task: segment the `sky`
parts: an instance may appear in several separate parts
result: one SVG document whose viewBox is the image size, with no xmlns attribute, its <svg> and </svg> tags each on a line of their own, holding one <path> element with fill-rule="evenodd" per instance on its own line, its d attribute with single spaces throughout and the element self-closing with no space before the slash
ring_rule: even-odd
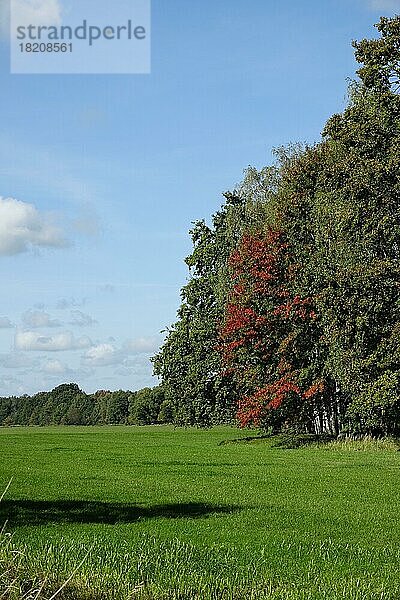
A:
<svg viewBox="0 0 400 600">
<path fill-rule="evenodd" d="M 3 293 L 0 302 L 0 396 L 30 394 L 74 380 L 88 393 L 100 389 L 138 389 L 156 384 L 150 361 L 163 339 L 163 330 L 174 322 L 182 288 L 189 276 L 183 260 L 191 248 L 189 232 L 193 220 L 206 219 L 221 206 L 223 192 L 235 188 L 248 164 L 259 168 L 273 161 L 272 148 L 293 142 L 316 142 L 328 116 L 345 108 L 347 87 L 356 70 L 351 40 L 378 36 L 373 27 L 381 15 L 400 13 L 400 0 L 151 0 L 151 73 L 122 75 L 10 75 L 6 0 L 0 2 L 0 267 Z M 56 14 L 77 0 L 34 0 Z"/>
</svg>

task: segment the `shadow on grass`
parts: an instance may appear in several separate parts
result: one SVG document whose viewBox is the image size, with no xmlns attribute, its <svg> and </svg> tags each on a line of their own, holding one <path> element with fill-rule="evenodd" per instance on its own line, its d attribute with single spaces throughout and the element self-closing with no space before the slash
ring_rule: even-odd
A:
<svg viewBox="0 0 400 600">
<path fill-rule="evenodd" d="M 256 435 L 237 438 L 225 440 L 218 442 L 218 446 L 228 445 L 230 444 L 251 443 L 256 442 L 261 440 L 269 440 L 272 438 L 271 434 L 268 434 L 264 435 Z"/>
<path fill-rule="evenodd" d="M 42 525 L 52 523 L 102 523 L 106 524 L 129 523 L 144 519 L 159 518 L 199 518 L 213 513 L 220 514 L 228 514 L 242 510 L 238 506 L 222 506 L 203 503 L 189 503 L 163 504 L 147 507 L 131 504 L 73 500 L 36 501 L 32 500 L 3 500 L 0 506 L 0 523 L 7 521 L 11 526 L 34 525 Z"/>
<path fill-rule="evenodd" d="M 218 445 L 237 444 L 250 444 L 260 442 L 264 442 L 268 443 L 269 447 L 275 449 L 295 449 L 307 446 L 315 446 L 319 444 L 327 443 L 334 440 L 335 436 L 328 434 L 307 434 L 285 433 L 279 434 L 272 434 L 258 435 L 221 441 Z"/>
<path fill-rule="evenodd" d="M 334 440 L 335 436 L 328 434 L 292 434 L 288 433 L 277 435 L 272 446 L 273 448 L 288 449 L 295 449 L 310 446 L 316 446 L 320 444 L 324 444 Z"/>
</svg>

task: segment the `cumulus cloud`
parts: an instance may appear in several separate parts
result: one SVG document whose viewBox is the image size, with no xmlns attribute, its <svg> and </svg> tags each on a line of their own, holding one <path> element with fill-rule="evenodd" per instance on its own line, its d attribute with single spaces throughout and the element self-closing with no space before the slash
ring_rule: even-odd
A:
<svg viewBox="0 0 400 600">
<path fill-rule="evenodd" d="M 44 364 L 42 368 L 42 372 L 48 375 L 55 376 L 71 374 L 73 372 L 65 364 L 60 361 L 56 359 L 48 359 Z"/>
<path fill-rule="evenodd" d="M 37 210 L 34 205 L 11 198 L 4 198 L 0 196 L 0 255 L 13 255 L 29 251 L 29 249 L 36 247 L 49 247 L 58 248 L 67 246 L 68 244 L 61 230 L 55 225 L 51 221 L 47 215 Z"/>
<path fill-rule="evenodd" d="M 90 347 L 92 344 L 90 339 L 86 336 L 77 338 L 69 331 L 59 333 L 52 336 L 44 336 L 34 331 L 17 331 L 15 337 L 15 349 L 23 351 L 64 351 L 81 349 Z"/>
<path fill-rule="evenodd" d="M 154 352 L 158 349 L 160 342 L 156 337 L 151 337 L 147 338 L 143 337 L 141 338 L 133 339 L 126 342 L 119 348 L 112 343 L 100 343 L 88 349 L 82 358 L 83 363 L 92 367 L 99 366 L 116 366 L 127 369 L 132 366 L 130 356 L 150 354 Z M 124 375 L 129 373 L 125 370 Z"/>
<path fill-rule="evenodd" d="M 3 329 L 14 328 L 15 326 L 10 320 L 8 317 L 0 317 L 0 329 Z"/>
<path fill-rule="evenodd" d="M 95 366 L 107 366 L 119 364 L 123 361 L 124 357 L 123 353 L 119 350 L 115 348 L 112 344 L 107 343 L 103 343 L 92 347 L 87 351 L 83 357 L 84 364 L 94 367 Z"/>
<path fill-rule="evenodd" d="M 47 313 L 40 310 L 32 310 L 25 312 L 22 316 L 22 321 L 24 326 L 28 328 L 54 327 L 58 327 L 62 324 L 58 320 L 54 319 Z"/>
<path fill-rule="evenodd" d="M 83 327 L 85 326 L 89 326 L 93 325 L 97 323 L 97 321 L 90 316 L 91 315 L 86 314 L 79 310 L 75 310 L 71 311 L 71 317 L 72 319 L 70 323 L 72 325 Z"/>
</svg>

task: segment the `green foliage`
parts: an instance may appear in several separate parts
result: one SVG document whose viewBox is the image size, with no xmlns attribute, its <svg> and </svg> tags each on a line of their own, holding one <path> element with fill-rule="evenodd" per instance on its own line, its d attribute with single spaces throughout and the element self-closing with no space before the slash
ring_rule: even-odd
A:
<svg viewBox="0 0 400 600">
<path fill-rule="evenodd" d="M 376 27 L 382 36 L 378 39 L 368 40 L 365 39 L 360 42 L 354 42 L 353 45 L 356 50 L 355 55 L 357 61 L 363 65 L 358 71 L 358 75 L 366 87 L 378 90 L 384 92 L 392 89 L 398 92 L 400 81 L 400 47 L 399 43 L 400 35 L 400 16 L 396 16 L 392 18 L 382 17 Z"/>
<path fill-rule="evenodd" d="M 136 392 L 132 397 L 129 406 L 129 416 L 128 420 L 130 424 L 139 425 L 147 425 L 157 423 L 161 406 L 164 400 L 164 391 L 160 386 L 155 388 L 145 388 Z"/>
<path fill-rule="evenodd" d="M 157 419 L 158 422 L 164 424 L 170 424 L 174 423 L 175 419 L 174 410 L 174 405 L 170 400 L 166 399 L 161 403 L 159 413 Z"/>
<path fill-rule="evenodd" d="M 95 392 L 94 396 L 96 407 L 95 409 L 97 418 L 95 418 L 93 424 L 99 423 L 104 424 L 126 424 L 128 421 L 129 403 L 132 397 L 132 392 L 127 392 L 120 390 L 114 392 L 102 390 Z"/>
<path fill-rule="evenodd" d="M 382 18 L 377 26 L 381 38 L 354 43 L 360 80 L 350 86 L 348 108 L 328 120 L 320 142 L 310 147 L 293 146 L 276 150 L 277 163 L 260 171 L 249 168 L 244 181 L 213 219 L 211 229 L 202 221 L 191 231 L 195 250 L 187 260 L 192 277 L 182 291 L 182 307 L 164 345 L 154 360 L 156 374 L 162 378 L 168 399 L 176 403 L 174 411 L 176 421 L 204 425 L 212 423 L 221 405 L 233 416 L 238 401 L 241 424 L 279 425 L 318 434 L 352 430 L 384 432 L 397 431 L 399 419 L 397 411 L 398 387 L 394 382 L 400 369 L 399 333 L 400 321 L 400 99 L 399 92 L 400 56 L 400 17 Z M 258 247 L 272 231 L 278 232 L 285 246 L 278 275 L 267 270 L 278 254 L 265 242 L 262 257 Z M 294 319 L 289 303 L 307 302 L 312 309 L 313 319 Z M 239 274 L 230 267 L 238 253 L 243 257 L 245 244 L 253 249 Z M 278 287 L 286 297 L 286 312 L 283 299 L 272 295 Z M 270 289 L 260 284 L 268 280 Z M 279 310 L 284 318 L 276 319 Z"/>
<path fill-rule="evenodd" d="M 395 373 L 387 371 L 371 383 L 365 385 L 360 394 L 355 397 L 351 403 L 348 410 L 348 416 L 356 423 L 358 423 L 360 430 L 365 431 L 389 434 L 398 434 L 400 430 L 400 372 Z"/>
<path fill-rule="evenodd" d="M 158 413 L 165 397 L 162 387 L 148 388 L 135 392 L 118 390 L 113 392 L 101 390 L 89 395 L 82 391 L 77 384 L 61 384 L 49 392 L 41 392 L 31 397 L 26 395 L 20 397 L 0 398 L 0 425 L 6 426 L 21 425 L 69 425 L 144 424 L 156 423 L 158 419 Z"/>
</svg>

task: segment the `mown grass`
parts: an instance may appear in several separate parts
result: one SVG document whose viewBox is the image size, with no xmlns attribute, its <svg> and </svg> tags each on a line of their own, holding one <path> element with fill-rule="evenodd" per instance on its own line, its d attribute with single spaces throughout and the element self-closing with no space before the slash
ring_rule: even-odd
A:
<svg viewBox="0 0 400 600">
<path fill-rule="evenodd" d="M 232 428 L 218 428 L 209 431 L 175 430 L 169 427 L 108 427 L 92 428 L 0 429 L 0 484 L 14 477 L 10 490 L 0 506 L 0 520 L 9 519 L 7 529 L 14 534 L 1 551 L 3 571 L 11 552 L 18 549 L 18 580 L 22 590 L 33 583 L 46 581 L 41 596 L 48 598 L 85 557 L 84 562 L 58 597 L 73 599 L 204 600 L 299 599 L 400 600 L 400 551 L 399 544 L 400 456 L 395 445 L 356 452 L 351 447 L 305 446 L 294 449 L 276 447 L 276 439 L 264 439 L 256 443 L 219 443 L 247 435 Z M 16 586 L 9 598 L 23 596 Z"/>
</svg>

